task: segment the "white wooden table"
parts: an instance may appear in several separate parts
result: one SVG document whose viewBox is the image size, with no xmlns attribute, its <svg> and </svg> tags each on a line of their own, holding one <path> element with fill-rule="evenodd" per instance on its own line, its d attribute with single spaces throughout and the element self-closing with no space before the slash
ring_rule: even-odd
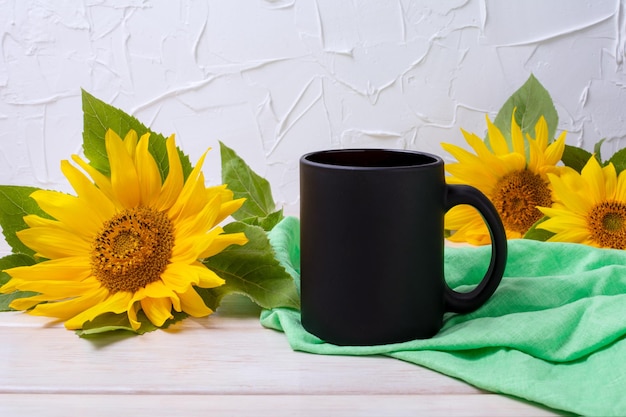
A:
<svg viewBox="0 0 626 417">
<path fill-rule="evenodd" d="M 167 330 L 149 333 L 142 336 L 115 336 L 93 341 L 84 340 L 57 324 L 50 325 L 49 319 L 14 312 L 0 313 L 0 416 L 151 416 L 280 416 L 284 415 L 345 416 L 363 415 L 382 416 L 408 415 L 447 416 L 459 415 L 508 416 L 555 415 L 554 412 L 514 399 L 485 392 L 459 381 L 424 368 L 385 357 L 347 357 L 315 355 L 291 351 L 284 334 L 261 327 L 258 318 L 260 309 L 241 297 L 231 297 L 224 302 L 217 313 L 205 319 L 187 319 Z"/>
</svg>

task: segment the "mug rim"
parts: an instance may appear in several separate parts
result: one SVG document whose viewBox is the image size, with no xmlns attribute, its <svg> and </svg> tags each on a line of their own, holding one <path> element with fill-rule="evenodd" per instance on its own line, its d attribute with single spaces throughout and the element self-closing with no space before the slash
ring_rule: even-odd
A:
<svg viewBox="0 0 626 417">
<path fill-rule="evenodd" d="M 437 155 L 425 152 L 414 150 L 386 148 L 346 148 L 344 149 L 329 149 L 310 152 L 304 155 L 299 159 L 302 164 L 328 169 L 349 170 L 379 170 L 402 169 L 413 169 L 426 168 L 441 165 L 444 163 L 443 159 Z M 423 158 L 422 161 L 415 160 L 413 163 L 408 162 L 396 164 L 361 165 L 353 163 L 336 163 L 312 160 L 312 158 L 318 156 L 348 154 L 353 155 L 358 153 L 381 154 L 388 154 L 397 156 L 401 155 L 405 157 L 408 155 L 415 157 Z"/>
</svg>

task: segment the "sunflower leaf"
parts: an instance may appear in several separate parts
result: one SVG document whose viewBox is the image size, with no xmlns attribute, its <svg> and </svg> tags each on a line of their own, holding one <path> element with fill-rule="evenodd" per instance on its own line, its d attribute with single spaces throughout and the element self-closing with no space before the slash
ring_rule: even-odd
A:
<svg viewBox="0 0 626 417">
<path fill-rule="evenodd" d="M 546 215 L 532 225 L 528 231 L 527 231 L 523 237 L 525 239 L 535 240 L 542 241 L 546 241 L 555 234 L 545 229 L 539 229 L 537 226 L 549 219 Z"/>
<path fill-rule="evenodd" d="M 223 227 L 226 233 L 244 232 L 250 241 L 244 246 L 233 245 L 204 261 L 205 265 L 226 281 L 223 286 L 209 289 L 196 288 L 209 308 L 216 309 L 224 296 L 232 293 L 245 295 L 261 307 L 268 309 L 279 307 L 299 308 L 299 298 L 294 280 L 280 264 L 277 259 L 265 231 L 261 227 L 239 222 L 235 222 Z"/>
<path fill-rule="evenodd" d="M 284 214 L 282 209 L 278 210 L 265 217 L 253 217 L 239 220 L 244 223 L 261 227 L 263 230 L 268 231 L 272 230 L 280 221 L 284 219 Z"/>
<path fill-rule="evenodd" d="M 127 315 L 123 314 L 106 313 L 96 317 L 91 321 L 87 322 L 83 325 L 83 329 L 77 330 L 76 334 L 82 337 L 105 333 L 106 332 L 117 331 L 121 330 L 134 332 Z"/>
<path fill-rule="evenodd" d="M 5 284 L 12 278 L 4 271 L 7 269 L 23 266 L 29 266 L 35 264 L 36 262 L 34 258 L 25 254 L 11 254 L 0 259 L 0 286 Z M 9 311 L 13 310 L 9 306 L 12 301 L 19 298 L 29 297 L 34 295 L 37 293 L 24 291 L 17 291 L 7 294 L 0 294 L 0 311 Z"/>
<path fill-rule="evenodd" d="M 16 235 L 17 232 L 28 227 L 24 221 L 24 216 L 31 214 L 36 214 L 43 217 L 50 218 L 39 207 L 37 203 L 29 196 L 39 188 L 20 186 L 10 186 L 0 185 L 0 224 L 7 243 L 10 245 L 14 253 L 21 253 L 30 255 L 34 255 L 34 251 L 22 243 Z"/>
<path fill-rule="evenodd" d="M 602 165 L 603 165 L 601 153 L 601 148 L 603 143 L 605 142 L 606 138 L 603 138 L 594 145 L 594 154 L 600 163 Z"/>
<path fill-rule="evenodd" d="M 274 226 L 283 218 L 282 210 L 276 210 L 276 205 L 273 199 L 270 185 L 268 181 L 254 172 L 236 152 L 221 142 L 220 143 L 222 171 L 222 180 L 234 194 L 234 198 L 246 198 L 245 202 L 241 208 L 231 215 L 234 219 L 248 223 L 261 226 L 266 230 L 270 230 Z"/>
<path fill-rule="evenodd" d="M 574 169 L 575 170 L 580 173 L 585 165 L 593 155 L 589 152 L 581 148 L 569 145 L 565 145 L 561 160 L 564 164 L 564 165 Z"/>
<path fill-rule="evenodd" d="M 121 331 L 135 333 L 140 335 L 149 332 L 162 328 L 167 328 L 172 324 L 189 316 L 183 312 L 172 312 L 173 318 L 166 321 L 163 326 L 158 327 L 149 320 L 143 311 L 137 312 L 137 318 L 141 323 L 140 329 L 135 330 L 133 329 L 128 318 L 127 314 L 106 313 L 98 316 L 91 321 L 85 323 L 82 329 L 76 331 L 76 334 L 81 337 L 92 337 L 111 332 L 117 332 Z"/>
<path fill-rule="evenodd" d="M 515 119 L 524 134 L 529 133 L 534 138 L 534 127 L 542 115 L 545 119 L 548 127 L 548 137 L 550 142 L 554 137 L 558 123 L 558 115 L 549 92 L 543 86 L 532 73 L 527 81 L 516 91 L 509 98 L 504 104 L 498 113 L 493 123 L 502 133 L 506 139 L 511 149 L 512 147 L 511 130 L 511 118 L 515 109 Z"/>
<path fill-rule="evenodd" d="M 608 162 L 613 164 L 615 168 L 618 175 L 623 171 L 626 169 L 626 148 L 622 148 L 612 155 Z"/>
<path fill-rule="evenodd" d="M 84 124 L 83 131 L 83 150 L 91 165 L 106 175 L 110 175 L 110 168 L 105 145 L 105 134 L 109 128 L 123 138 L 132 129 L 140 136 L 146 133 L 150 133 L 149 149 L 155 160 L 160 171 L 162 179 L 166 177 L 169 169 L 166 146 L 166 138 L 162 135 L 151 130 L 134 117 L 98 99 L 82 89 L 82 103 Z M 192 169 L 189 158 L 178 148 L 185 179 L 187 178 Z"/>
</svg>

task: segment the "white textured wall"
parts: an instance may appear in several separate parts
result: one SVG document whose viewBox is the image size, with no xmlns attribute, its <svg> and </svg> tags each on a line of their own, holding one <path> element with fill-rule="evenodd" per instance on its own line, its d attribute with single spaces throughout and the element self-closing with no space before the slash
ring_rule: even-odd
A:
<svg viewBox="0 0 626 417">
<path fill-rule="evenodd" d="M 442 154 L 439 141 L 463 143 L 460 127 L 482 134 L 485 128 L 484 112 L 493 116 L 505 99 L 533 73 L 553 95 L 560 118 L 560 129 L 569 131 L 568 144 L 582 144 L 588 149 L 602 136 L 611 139 L 606 152 L 626 144 L 625 5 L 619 0 L 416 0 L 239 0 L 205 1 L 95 0 L 70 1 L 0 0 L 0 183 L 69 190 L 59 170 L 59 161 L 80 152 L 82 125 L 80 88 L 130 113 L 162 134 L 176 133 L 179 143 L 194 161 L 208 145 L 215 148 L 205 168 L 210 182 L 219 183 L 218 139 L 237 150 L 257 172 L 271 180 L 276 198 L 290 214 L 298 214 L 297 162 L 300 155 L 310 150 L 355 146 L 409 148 Z"/>
</svg>

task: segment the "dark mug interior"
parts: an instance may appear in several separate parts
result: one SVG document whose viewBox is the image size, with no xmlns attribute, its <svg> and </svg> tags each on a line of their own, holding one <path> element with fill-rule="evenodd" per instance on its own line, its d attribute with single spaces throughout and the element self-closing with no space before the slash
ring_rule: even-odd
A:
<svg viewBox="0 0 626 417">
<path fill-rule="evenodd" d="M 433 155 L 418 152 L 408 151 L 402 151 L 379 149 L 349 149 L 343 150 L 321 151 L 306 155 L 304 159 L 310 162 L 323 165 L 330 165 L 340 167 L 365 168 L 409 167 L 434 164 L 442 162 L 440 158 Z"/>
</svg>

